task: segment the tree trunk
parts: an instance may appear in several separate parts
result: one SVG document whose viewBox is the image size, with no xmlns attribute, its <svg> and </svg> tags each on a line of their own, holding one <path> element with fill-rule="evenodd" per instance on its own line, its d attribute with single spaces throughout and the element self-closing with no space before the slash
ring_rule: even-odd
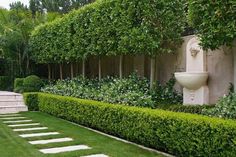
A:
<svg viewBox="0 0 236 157">
<path fill-rule="evenodd" d="M 82 63 L 82 75 L 84 79 L 85 77 L 85 60 L 83 58 Z"/>
<path fill-rule="evenodd" d="M 62 81 L 63 77 L 63 73 L 62 64 L 60 64 L 60 78 Z"/>
<path fill-rule="evenodd" d="M 53 81 L 55 78 L 55 66 L 56 65 L 52 64 L 51 73 L 52 73 L 51 78 Z"/>
<path fill-rule="evenodd" d="M 27 75 L 30 74 L 29 63 L 30 65 L 29 61 L 30 63 L 29 58 L 27 55 L 26 64 L 26 71 Z"/>
<path fill-rule="evenodd" d="M 155 65 L 155 58 L 151 58 L 151 65 L 150 78 L 150 89 L 154 89 L 153 88 L 155 77 L 155 68 L 156 70 Z"/>
<path fill-rule="evenodd" d="M 123 76 L 123 55 L 121 55 L 119 59 L 119 75 L 121 79 Z"/>
<path fill-rule="evenodd" d="M 71 74 L 71 80 L 74 76 L 74 70 L 73 63 L 70 64 Z"/>
<path fill-rule="evenodd" d="M 51 80 L 51 67 L 49 63 L 48 66 L 48 80 Z"/>
<path fill-rule="evenodd" d="M 101 58 L 99 56 L 99 60 L 98 64 L 99 64 L 98 68 L 99 78 L 99 82 L 101 79 Z"/>
</svg>

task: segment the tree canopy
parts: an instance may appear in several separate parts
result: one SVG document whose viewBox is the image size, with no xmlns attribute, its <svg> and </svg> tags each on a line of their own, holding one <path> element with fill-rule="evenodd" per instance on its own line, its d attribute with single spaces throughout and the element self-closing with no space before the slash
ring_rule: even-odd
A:
<svg viewBox="0 0 236 157">
<path fill-rule="evenodd" d="M 230 46 L 235 39 L 236 37 L 236 1 L 234 0 L 213 0 L 215 1 L 209 0 L 190 0 L 189 3 L 189 19 L 190 23 L 195 29 L 200 38 L 202 47 L 205 49 L 211 49 L 213 50 L 218 48 L 223 45 L 227 45 Z"/>
<path fill-rule="evenodd" d="M 31 45 L 33 56 L 36 61 L 45 63 L 48 62 L 69 62 L 90 55 L 101 55 L 140 54 L 146 54 L 152 57 L 164 53 L 172 53 L 174 48 L 178 47 L 182 40 L 181 37 L 181 33 L 183 32 L 186 18 L 184 10 L 184 0 L 177 0 L 173 1 L 169 0 L 162 0 L 164 1 L 154 0 L 151 2 L 148 0 L 135 0 L 131 1 L 125 0 L 99 0 L 72 12 L 62 18 L 47 24 L 42 25 L 34 30 L 31 37 Z M 61 55 L 61 58 L 56 57 Z"/>
</svg>

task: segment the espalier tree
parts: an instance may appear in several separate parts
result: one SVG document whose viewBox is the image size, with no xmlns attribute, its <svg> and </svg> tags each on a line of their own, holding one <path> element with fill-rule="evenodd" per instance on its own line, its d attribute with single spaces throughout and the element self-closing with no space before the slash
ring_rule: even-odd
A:
<svg viewBox="0 0 236 157">
<path fill-rule="evenodd" d="M 236 37 L 236 1 L 234 0 L 213 0 L 215 1 L 209 0 L 189 0 L 189 16 L 188 16 L 190 24 L 196 29 L 196 33 L 200 36 L 201 46 L 205 49 L 211 49 L 213 50 L 218 48 L 223 45 L 230 46 L 232 44 Z"/>
<path fill-rule="evenodd" d="M 101 58 L 104 56 L 120 56 L 120 77 L 122 77 L 123 61 L 123 55 L 138 55 L 142 54 L 147 55 L 151 58 L 151 82 L 150 87 L 152 87 L 154 81 L 155 65 L 155 58 L 160 55 L 166 53 L 171 53 L 182 43 L 181 34 L 183 31 L 186 19 L 184 11 L 184 0 L 161 0 L 163 1 L 155 0 L 131 0 L 99 0 L 72 12 L 60 19 L 59 26 L 64 28 L 63 33 L 57 39 L 51 40 L 49 45 L 55 45 L 56 40 L 62 46 L 69 46 L 70 49 L 60 48 L 61 52 L 56 52 L 63 56 L 61 59 L 55 61 L 62 61 L 71 62 L 76 59 L 80 59 L 84 60 L 86 57 L 91 55 L 99 57 L 99 78 L 101 78 Z M 36 30 L 32 35 L 32 40 L 38 36 L 47 38 L 48 34 L 43 33 L 39 34 Z M 35 53 L 40 54 L 43 50 L 44 44 L 36 51 L 42 51 Z M 53 49 L 49 49 L 55 52 L 47 52 L 51 54 L 58 56 Z M 61 28 L 56 28 L 55 33 L 56 35 L 58 31 L 63 29 Z M 44 27 L 42 25 L 40 29 L 46 29 L 47 23 Z M 67 43 L 63 43 L 63 39 L 67 41 Z M 57 22 L 53 22 L 55 26 Z M 53 35 L 51 32 L 49 36 Z M 33 41 L 36 45 L 38 43 Z"/>
</svg>

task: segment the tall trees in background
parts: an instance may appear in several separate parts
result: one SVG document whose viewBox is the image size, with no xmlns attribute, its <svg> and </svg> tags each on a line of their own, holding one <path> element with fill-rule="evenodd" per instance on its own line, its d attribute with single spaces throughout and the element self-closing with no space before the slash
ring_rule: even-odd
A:
<svg viewBox="0 0 236 157">
<path fill-rule="evenodd" d="M 28 43 L 30 36 L 31 32 L 35 27 L 41 23 L 45 22 L 49 22 L 49 21 L 54 19 L 58 16 L 50 13 L 48 14 L 38 14 L 37 11 L 33 17 L 31 11 L 21 2 L 10 3 L 10 10 L 0 9 L 0 44 L 1 58 L 3 58 L 7 71 L 7 75 L 14 77 L 19 77 L 27 75 L 32 72 L 32 68 L 30 58 Z"/>
<path fill-rule="evenodd" d="M 155 64 L 155 58 L 165 53 L 173 53 L 175 49 L 180 45 L 182 41 L 181 34 L 183 33 L 186 19 L 185 12 L 184 0 L 177 0 L 173 1 L 167 0 L 153 0 L 153 4 L 148 0 L 134 0 L 130 1 L 116 0 L 108 0 L 106 1 L 97 1 L 92 4 L 88 5 L 70 13 L 62 18 L 38 27 L 33 31 L 30 43 L 35 61 L 41 63 L 63 63 L 72 63 L 80 59 L 83 60 L 89 56 L 95 56 L 99 58 L 98 71 L 100 80 L 101 76 L 101 58 L 104 56 L 121 56 L 126 54 L 133 55 L 145 55 L 150 57 L 152 61 L 151 72 L 151 80 L 150 87 L 152 88 L 154 80 Z M 122 57 L 120 57 L 120 76 L 122 76 Z"/>
</svg>

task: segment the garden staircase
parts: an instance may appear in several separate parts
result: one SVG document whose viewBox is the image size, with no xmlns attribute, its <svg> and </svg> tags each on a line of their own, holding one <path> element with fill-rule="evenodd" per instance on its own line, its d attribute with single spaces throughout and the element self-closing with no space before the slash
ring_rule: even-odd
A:
<svg viewBox="0 0 236 157">
<path fill-rule="evenodd" d="M 17 113 L 23 111 L 28 111 L 28 109 L 26 105 L 24 103 L 23 96 L 21 94 L 10 92 L 6 92 L 0 91 L 0 114 L 15 113 Z"/>
</svg>

